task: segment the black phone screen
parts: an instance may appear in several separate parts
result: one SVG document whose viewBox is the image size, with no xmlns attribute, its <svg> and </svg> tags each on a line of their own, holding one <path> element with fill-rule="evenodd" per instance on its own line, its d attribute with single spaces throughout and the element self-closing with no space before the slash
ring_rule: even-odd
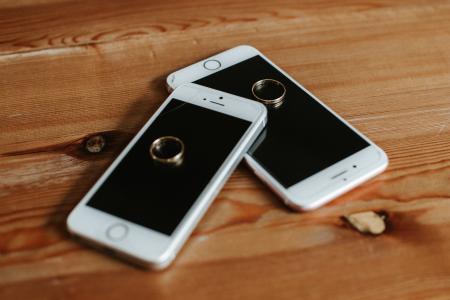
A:
<svg viewBox="0 0 450 300">
<path fill-rule="evenodd" d="M 252 93 L 252 87 L 254 83 L 262 79 L 274 79 L 282 83 L 286 88 L 286 95 L 282 105 L 276 108 L 268 108 L 268 124 L 266 128 L 266 138 L 256 147 L 252 147 L 249 153 L 260 164 L 278 181 L 287 188 L 345 158 L 367 147 L 369 143 L 338 119 L 324 107 L 260 56 L 257 55 L 251 58 L 195 81 L 195 83 L 250 99 L 255 99 Z"/>
<path fill-rule="evenodd" d="M 170 236 L 193 204 L 250 126 L 250 122 L 242 119 L 211 110 L 172 98 L 168 104 L 143 134 L 87 203 L 91 207 L 157 231 Z M 154 140 L 164 136 L 173 136 L 179 138 L 184 144 L 184 157 L 181 165 L 175 166 L 157 164 L 150 155 L 149 148 Z"/>
</svg>

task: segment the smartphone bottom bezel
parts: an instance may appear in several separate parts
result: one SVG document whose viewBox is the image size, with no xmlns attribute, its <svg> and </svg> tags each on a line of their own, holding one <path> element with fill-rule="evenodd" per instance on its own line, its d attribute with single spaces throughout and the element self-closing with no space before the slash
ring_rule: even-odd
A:
<svg viewBox="0 0 450 300">
<path fill-rule="evenodd" d="M 67 227 L 70 233 L 83 239 L 96 246 L 105 247 L 109 249 L 119 256 L 134 263 L 147 268 L 160 269 L 169 264 L 173 258 L 171 254 L 171 246 L 174 242 L 173 237 L 158 232 L 109 214 L 86 205 L 82 205 L 72 212 L 67 220 Z M 108 237 L 107 233 L 109 227 L 116 224 L 122 224 L 128 227 L 127 237 L 122 240 L 113 240 Z"/>
</svg>

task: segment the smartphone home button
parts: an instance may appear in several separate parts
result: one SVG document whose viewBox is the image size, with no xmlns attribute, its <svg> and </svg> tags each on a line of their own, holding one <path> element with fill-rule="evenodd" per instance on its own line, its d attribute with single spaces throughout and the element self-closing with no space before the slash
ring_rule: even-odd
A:
<svg viewBox="0 0 450 300">
<path fill-rule="evenodd" d="M 208 70 L 215 70 L 221 67 L 221 65 L 220 61 L 216 60 L 208 60 L 203 63 L 203 67 Z"/>
<path fill-rule="evenodd" d="M 107 237 L 112 240 L 117 241 L 124 239 L 128 233 L 128 228 L 126 225 L 122 224 L 118 223 L 120 224 L 114 224 L 109 227 L 106 232 Z"/>
</svg>

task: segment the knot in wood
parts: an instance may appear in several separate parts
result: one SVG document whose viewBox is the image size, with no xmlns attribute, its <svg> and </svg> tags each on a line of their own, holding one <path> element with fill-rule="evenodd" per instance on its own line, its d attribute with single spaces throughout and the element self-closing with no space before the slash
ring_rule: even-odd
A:
<svg viewBox="0 0 450 300">
<path fill-rule="evenodd" d="M 104 148 L 106 144 L 106 142 L 105 138 L 101 135 L 95 135 L 88 138 L 85 143 L 85 149 L 90 153 L 97 153 L 101 152 Z"/>
</svg>

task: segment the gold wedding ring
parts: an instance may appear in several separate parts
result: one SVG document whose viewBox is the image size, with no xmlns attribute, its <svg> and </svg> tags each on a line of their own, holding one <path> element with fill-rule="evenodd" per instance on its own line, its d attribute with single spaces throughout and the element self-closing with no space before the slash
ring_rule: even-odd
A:
<svg viewBox="0 0 450 300">
<path fill-rule="evenodd" d="M 163 136 L 153 141 L 149 148 L 149 152 L 151 157 L 155 162 L 166 165 L 175 166 L 179 166 L 183 162 L 184 154 L 184 144 L 179 138 L 172 136 Z"/>
<path fill-rule="evenodd" d="M 276 107 L 280 106 L 283 102 L 286 94 L 286 90 L 285 86 L 281 82 L 274 79 L 263 79 L 254 83 L 252 87 L 252 93 L 255 98 L 259 101 L 267 105 L 272 105 L 270 106 Z M 267 95 L 263 95 L 264 92 Z"/>
</svg>

